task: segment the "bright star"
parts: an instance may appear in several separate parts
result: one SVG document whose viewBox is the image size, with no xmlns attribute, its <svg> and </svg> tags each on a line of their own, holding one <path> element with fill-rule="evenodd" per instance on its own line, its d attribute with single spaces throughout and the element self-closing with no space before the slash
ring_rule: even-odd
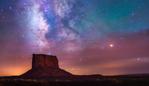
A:
<svg viewBox="0 0 149 86">
<path fill-rule="evenodd" d="M 114 44 L 109 44 L 109 47 L 113 48 L 114 46 Z"/>
</svg>

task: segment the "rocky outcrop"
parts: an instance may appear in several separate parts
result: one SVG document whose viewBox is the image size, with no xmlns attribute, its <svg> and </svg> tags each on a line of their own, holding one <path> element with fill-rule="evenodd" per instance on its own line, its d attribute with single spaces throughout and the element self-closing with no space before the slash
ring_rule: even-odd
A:
<svg viewBox="0 0 149 86">
<path fill-rule="evenodd" d="M 32 69 L 28 71 L 22 75 L 20 76 L 27 78 L 43 78 L 58 77 L 68 77 L 72 76 L 72 74 L 68 72 L 67 72 L 64 70 L 60 68 L 59 69 L 58 60 L 56 56 L 49 55 L 39 54 L 33 54 L 32 63 Z"/>
<path fill-rule="evenodd" d="M 47 69 L 51 68 L 49 69 L 53 68 L 55 69 L 59 68 L 58 61 L 57 57 L 55 56 L 50 55 L 49 57 L 49 55 L 39 54 L 33 54 L 32 64 L 32 68 L 35 69 Z"/>
</svg>

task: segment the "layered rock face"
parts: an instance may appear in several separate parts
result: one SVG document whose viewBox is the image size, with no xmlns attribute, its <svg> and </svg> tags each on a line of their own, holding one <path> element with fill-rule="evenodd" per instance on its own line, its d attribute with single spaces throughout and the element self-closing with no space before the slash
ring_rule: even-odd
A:
<svg viewBox="0 0 149 86">
<path fill-rule="evenodd" d="M 58 61 L 57 57 L 55 56 L 50 55 L 38 54 L 33 54 L 32 63 L 32 69 L 28 71 L 22 75 L 20 76 L 27 78 L 43 78 L 58 77 L 68 77 L 72 76 L 72 74 L 68 72 L 67 72 L 64 70 L 59 68 Z"/>
</svg>

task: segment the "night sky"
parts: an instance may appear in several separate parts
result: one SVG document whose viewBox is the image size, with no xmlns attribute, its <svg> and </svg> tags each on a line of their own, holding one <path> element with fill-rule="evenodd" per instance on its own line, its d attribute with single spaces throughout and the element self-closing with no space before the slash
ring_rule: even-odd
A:
<svg viewBox="0 0 149 86">
<path fill-rule="evenodd" d="M 145 73 L 149 73 L 149 67 L 148 69 L 149 61 L 149 0 L 0 0 L 0 76 L 8 75 L 19 75 L 31 68 L 31 61 L 33 53 L 39 53 L 56 55 L 58 57 L 60 66 L 64 69 L 74 74 L 98 74 L 109 75 L 128 74 Z"/>
</svg>

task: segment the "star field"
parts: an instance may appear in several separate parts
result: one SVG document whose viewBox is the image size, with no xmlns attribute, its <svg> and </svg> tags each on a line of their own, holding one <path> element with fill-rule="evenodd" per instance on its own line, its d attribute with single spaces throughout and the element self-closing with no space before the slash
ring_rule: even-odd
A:
<svg viewBox="0 0 149 86">
<path fill-rule="evenodd" d="M 149 73 L 149 70 L 147 66 L 149 63 L 149 38 L 148 40 L 149 34 L 149 10 L 148 12 L 149 4 L 149 0 L 85 0 L 10 0 L 1 0 L 0 3 L 0 53 L 0 75 L 17 75 L 21 74 L 27 70 L 31 67 L 31 54 L 36 53 L 40 53 L 57 55 L 60 62 L 60 66 L 65 69 L 75 74 L 98 74 L 111 75 L 124 74 L 145 73 Z"/>
</svg>

